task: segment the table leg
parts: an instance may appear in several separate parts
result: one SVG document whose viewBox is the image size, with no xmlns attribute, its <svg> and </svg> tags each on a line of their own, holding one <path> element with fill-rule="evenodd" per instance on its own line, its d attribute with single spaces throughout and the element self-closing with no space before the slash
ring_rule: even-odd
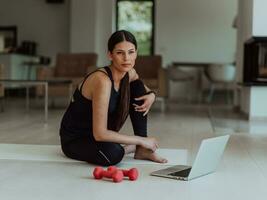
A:
<svg viewBox="0 0 267 200">
<path fill-rule="evenodd" d="M 28 80 L 31 80 L 31 66 L 29 65 L 27 65 L 27 76 Z"/>
<path fill-rule="evenodd" d="M 26 85 L 26 110 L 28 113 L 29 109 L 29 87 L 30 86 Z"/>
<path fill-rule="evenodd" d="M 71 82 L 69 85 L 69 96 L 70 102 L 72 100 L 73 86 Z"/>
<path fill-rule="evenodd" d="M 44 102 L 45 100 L 44 104 L 45 118 L 45 123 L 47 123 L 48 119 L 48 82 L 45 82 L 44 87 L 45 85 L 45 97 Z"/>
<path fill-rule="evenodd" d="M 203 92 L 202 89 L 203 91 L 203 87 L 202 83 L 203 85 L 202 80 L 203 82 L 202 78 L 203 72 L 203 68 L 200 68 L 198 74 L 199 72 L 198 78 L 199 76 L 199 84 L 198 82 L 199 89 L 198 102 L 201 103 L 202 103 L 203 97 L 202 98 L 203 93 L 202 95 Z"/>
</svg>

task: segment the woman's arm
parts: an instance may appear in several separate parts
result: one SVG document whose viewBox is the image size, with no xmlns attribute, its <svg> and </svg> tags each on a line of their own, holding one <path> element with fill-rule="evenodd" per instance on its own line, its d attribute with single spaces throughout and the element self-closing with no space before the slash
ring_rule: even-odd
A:
<svg viewBox="0 0 267 200">
<path fill-rule="evenodd" d="M 108 116 L 108 109 L 111 90 L 111 86 L 112 86 L 111 82 L 108 77 L 104 74 L 98 74 L 95 75 L 93 82 L 94 88 L 92 92 L 93 119 L 93 134 L 96 141 L 113 142 L 123 144 L 129 144 L 140 145 L 151 150 L 155 151 L 158 146 L 156 139 L 152 138 L 146 138 L 138 136 L 133 136 L 123 135 L 111 130 L 107 130 Z"/>
<path fill-rule="evenodd" d="M 130 82 L 134 81 L 140 78 L 139 77 L 139 76 L 135 69 L 131 69 L 129 72 L 129 78 Z M 146 90 L 146 92 L 152 91 L 150 90 L 152 89 L 148 88 L 149 87 L 144 84 L 144 86 Z"/>
<path fill-rule="evenodd" d="M 141 105 L 134 104 L 135 110 L 139 112 L 144 112 L 143 116 L 144 115 L 146 115 L 149 111 L 151 107 L 155 100 L 156 96 L 154 92 L 153 92 L 146 94 L 140 97 L 135 99 L 136 100 L 140 101 L 142 100 L 145 102 Z M 130 82 L 137 80 L 139 77 L 135 69 L 133 69 L 129 71 L 129 78 Z M 152 91 L 149 89 L 144 83 L 144 85 L 146 92 Z"/>
</svg>

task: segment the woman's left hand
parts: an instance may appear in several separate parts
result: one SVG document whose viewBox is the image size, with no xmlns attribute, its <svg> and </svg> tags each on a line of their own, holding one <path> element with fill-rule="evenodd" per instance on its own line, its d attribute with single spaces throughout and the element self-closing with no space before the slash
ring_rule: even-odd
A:
<svg viewBox="0 0 267 200">
<path fill-rule="evenodd" d="M 149 93 L 151 94 L 147 94 L 142 96 L 138 98 L 135 98 L 135 100 L 140 101 L 138 100 L 142 100 L 144 101 L 142 105 L 133 104 L 134 108 L 135 106 L 135 111 L 140 112 L 144 112 L 143 116 L 145 116 L 149 111 L 151 107 L 154 102 L 156 97 L 154 93 Z"/>
</svg>

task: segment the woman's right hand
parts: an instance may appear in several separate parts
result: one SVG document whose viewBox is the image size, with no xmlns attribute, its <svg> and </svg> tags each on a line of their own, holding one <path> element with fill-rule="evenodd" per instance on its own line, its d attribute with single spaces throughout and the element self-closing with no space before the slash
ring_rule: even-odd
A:
<svg viewBox="0 0 267 200">
<path fill-rule="evenodd" d="M 141 146 L 147 149 L 149 149 L 154 152 L 157 151 L 155 150 L 159 147 L 158 140 L 157 142 L 156 138 L 152 137 L 142 137 L 141 140 Z"/>
</svg>

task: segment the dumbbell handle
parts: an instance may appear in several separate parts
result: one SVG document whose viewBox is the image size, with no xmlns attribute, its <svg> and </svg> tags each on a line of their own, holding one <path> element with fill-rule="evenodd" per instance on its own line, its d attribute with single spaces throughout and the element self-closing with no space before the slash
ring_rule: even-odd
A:
<svg viewBox="0 0 267 200">
<path fill-rule="evenodd" d="M 127 176 L 131 170 L 135 169 L 136 168 L 132 168 L 128 170 L 124 169 L 119 169 L 114 166 L 110 167 L 109 167 L 107 171 L 112 172 L 117 170 L 121 170 L 122 171 L 124 176 Z"/>
<path fill-rule="evenodd" d="M 114 171 L 102 171 L 102 173 L 103 177 L 110 178 L 112 178 L 112 176 L 114 173 Z"/>
<path fill-rule="evenodd" d="M 130 171 L 131 170 L 122 170 L 124 176 L 128 176 L 128 175 Z"/>
<path fill-rule="evenodd" d="M 107 172 L 110 172 L 111 173 L 115 171 L 120 170 L 122 172 L 123 176 L 125 176 L 129 177 L 130 180 L 136 180 L 138 177 L 138 170 L 136 168 L 132 168 L 128 170 L 122 169 L 118 169 L 117 167 L 113 166 L 112 166 L 108 168 Z"/>
<path fill-rule="evenodd" d="M 111 168 L 110 166 L 106 172 L 113 173 L 114 171 L 121 170 L 122 171 L 124 176 L 128 176 L 129 173 L 131 169 L 128 170 L 124 169 L 118 169 L 117 167 L 113 166 Z"/>
<path fill-rule="evenodd" d="M 132 168 L 128 170 L 120 169 L 122 171 L 125 176 L 129 175 L 129 174 L 132 170 L 136 170 L 137 172 L 137 169 L 136 168 Z"/>
<path fill-rule="evenodd" d="M 133 169 L 126 170 L 122 170 L 124 176 L 130 177 L 128 178 L 131 180 L 136 180 L 138 177 L 138 170 L 135 168 L 131 168 Z"/>
</svg>

